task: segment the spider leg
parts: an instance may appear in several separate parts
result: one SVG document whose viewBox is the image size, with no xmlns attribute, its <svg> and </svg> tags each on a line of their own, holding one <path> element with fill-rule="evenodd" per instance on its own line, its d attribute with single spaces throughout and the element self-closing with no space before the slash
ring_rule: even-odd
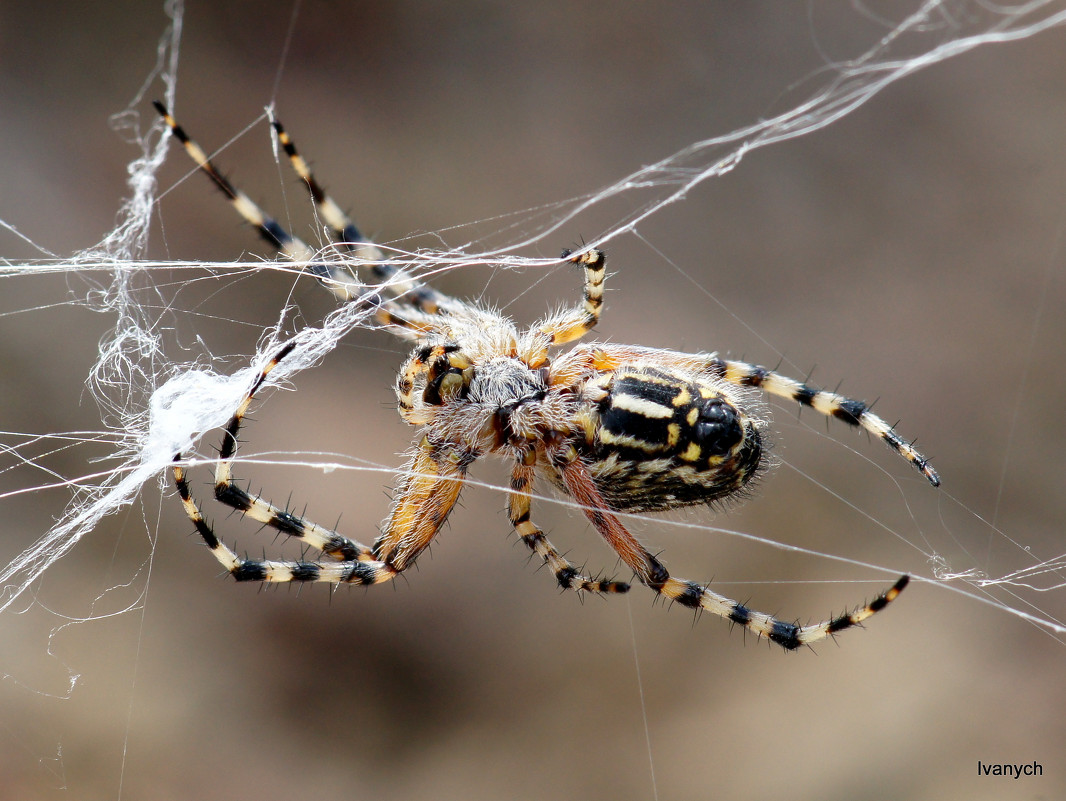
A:
<svg viewBox="0 0 1066 801">
<path fill-rule="evenodd" d="M 603 304 L 606 258 L 605 252 L 595 249 L 590 249 L 576 255 L 564 250 L 562 257 L 572 263 L 583 266 L 585 275 L 582 303 L 569 309 L 564 309 L 535 325 L 531 332 L 531 341 L 524 359 L 529 366 L 535 368 L 542 366 L 547 360 L 548 347 L 567 343 L 579 339 L 595 327 L 600 318 Z"/>
<path fill-rule="evenodd" d="M 271 121 L 280 142 L 294 170 L 306 187 L 318 213 L 331 230 L 335 243 L 362 262 L 366 262 L 381 288 L 392 295 L 392 300 L 380 304 L 377 315 L 378 321 L 389 327 L 392 333 L 409 339 L 420 340 L 435 334 L 444 339 L 455 338 L 455 323 L 485 327 L 497 323 L 495 316 L 432 288 L 414 278 L 395 261 L 390 261 L 376 244 L 366 237 L 317 180 L 289 134 L 277 119 Z"/>
<path fill-rule="evenodd" d="M 243 559 L 219 540 L 191 494 L 181 454 L 176 455 L 173 471 L 175 483 L 186 513 L 218 561 L 240 581 L 357 583 L 366 585 L 387 582 L 411 565 L 435 536 L 456 503 L 467 468 L 477 456 L 446 445 L 434 445 L 425 437 L 404 473 L 391 517 L 372 549 L 249 494 L 232 482 L 232 467 L 239 431 L 248 408 L 268 375 L 293 348 L 288 344 L 263 368 L 226 427 L 215 476 L 215 499 L 266 525 L 310 545 L 336 561 L 280 561 Z"/>
<path fill-rule="evenodd" d="M 218 539 L 211 526 L 203 517 L 198 505 L 191 495 L 184 468 L 180 463 L 181 455 L 177 455 L 173 469 L 175 483 L 187 515 L 219 563 L 239 581 L 255 581 L 271 583 L 296 582 L 313 582 L 344 583 L 366 585 L 376 584 L 392 580 L 399 572 L 395 567 L 382 561 L 363 559 L 327 562 L 317 561 L 295 561 L 261 560 L 242 558 Z"/>
<path fill-rule="evenodd" d="M 220 541 L 204 519 L 196 501 L 192 498 L 181 454 L 176 455 L 173 471 L 176 486 L 187 514 L 220 563 L 240 580 L 289 581 L 298 580 L 353 581 L 357 583 L 375 583 L 389 579 L 396 571 L 385 564 L 376 564 L 370 548 L 250 494 L 236 485 L 232 477 L 232 465 L 242 421 L 255 396 L 269 374 L 292 349 L 291 342 L 275 355 L 262 370 L 242 400 L 226 428 L 216 469 L 214 494 L 218 501 L 240 511 L 249 517 L 303 542 L 339 562 L 349 563 L 349 570 L 338 569 L 337 563 L 283 562 L 266 562 L 242 559 Z M 369 567 L 354 567 L 356 563 Z"/>
<path fill-rule="evenodd" d="M 754 633 L 790 650 L 822 640 L 861 623 L 891 603 L 907 585 L 909 578 L 904 575 L 889 589 L 871 602 L 851 613 L 808 626 L 789 623 L 750 609 L 740 603 L 712 591 L 704 585 L 671 576 L 663 564 L 636 540 L 609 509 L 603 497 L 596 488 L 588 471 L 571 448 L 568 453 L 565 449 L 548 454 L 568 491 L 582 507 L 588 519 L 644 584 L 664 597 L 692 609 L 704 610 L 743 626 Z"/>
<path fill-rule="evenodd" d="M 472 367 L 472 363 L 455 343 L 444 344 L 426 345 L 416 349 L 401 368 L 396 381 L 396 391 L 398 402 L 398 411 L 405 421 L 413 425 L 424 425 L 430 422 L 432 415 L 425 405 L 439 406 L 447 399 L 454 399 L 465 384 L 464 374 Z M 415 392 L 416 380 L 422 375 L 426 375 L 427 379 L 421 402 L 416 402 Z"/>
<path fill-rule="evenodd" d="M 940 478 L 928 459 L 881 417 L 872 412 L 865 402 L 845 397 L 834 392 L 816 388 L 767 368 L 741 361 L 723 359 L 714 354 L 689 354 L 630 346 L 597 344 L 575 349 L 564 358 L 572 361 L 575 367 L 580 365 L 599 371 L 611 371 L 624 364 L 644 360 L 709 374 L 732 384 L 758 388 L 767 394 L 795 401 L 818 412 L 869 432 L 910 463 L 935 487 L 940 485 Z M 563 373 L 557 361 L 556 370 Z"/>
<path fill-rule="evenodd" d="M 216 466 L 214 492 L 216 500 L 233 508 L 253 519 L 297 539 L 339 561 L 372 560 L 370 548 L 293 514 L 247 492 L 234 483 L 232 467 L 243 420 L 255 396 L 269 374 L 292 349 L 291 342 L 275 355 L 260 372 L 252 386 L 245 395 L 226 427 Z"/>
<path fill-rule="evenodd" d="M 379 322 L 396 332 L 413 339 L 419 338 L 437 326 L 434 313 L 430 314 L 428 300 L 425 308 L 421 308 L 406 300 L 383 300 L 377 297 L 375 291 L 359 284 L 348 262 L 324 260 L 304 242 L 289 232 L 232 183 L 213 163 L 202 148 L 190 137 L 161 103 L 154 100 L 155 106 L 174 137 L 183 145 L 187 153 L 196 164 L 228 198 L 232 206 L 243 219 L 257 229 L 261 236 L 281 253 L 299 264 L 340 300 L 347 302 L 364 300 L 376 306 L 375 315 Z M 327 208 L 332 217 L 334 208 L 339 213 L 339 208 L 331 201 Z M 421 289 L 414 287 L 407 289 L 413 295 L 420 295 Z M 378 261 L 382 257 L 376 247 L 371 246 Z M 429 289 L 426 298 L 430 299 L 438 297 Z M 290 142 L 285 152 L 289 153 L 291 142 L 286 135 L 284 140 Z M 324 217 L 328 213 L 320 207 Z M 373 257 L 372 253 L 361 258 Z"/>
<path fill-rule="evenodd" d="M 448 443 L 435 443 L 426 435 L 416 448 L 413 458 L 403 471 L 391 514 L 373 548 L 374 556 L 400 571 L 409 567 L 437 534 L 457 502 L 469 465 L 479 457 L 478 453 L 465 450 Z"/>
<path fill-rule="evenodd" d="M 519 462 L 512 471 L 511 490 L 509 497 L 509 514 L 510 522 L 522 540 L 534 554 L 541 557 L 553 574 L 561 588 L 598 593 L 623 593 L 629 590 L 629 584 L 612 580 L 595 579 L 582 575 L 547 539 L 543 533 L 530 519 L 531 505 L 530 490 L 534 482 L 535 466 Z"/>
<path fill-rule="evenodd" d="M 303 182 L 319 214 L 331 230 L 335 242 L 357 258 L 368 263 L 375 278 L 401 303 L 427 315 L 445 313 L 465 304 L 419 282 L 396 264 L 389 261 L 378 246 L 365 236 L 350 218 L 318 182 L 305 159 L 300 155 L 291 137 L 278 120 L 274 119 L 272 124 L 280 142 L 294 170 Z"/>
<path fill-rule="evenodd" d="M 154 106 L 163 119 L 171 133 L 183 146 L 189 156 L 197 165 L 227 197 L 238 214 L 257 229 L 261 237 L 283 254 L 302 265 L 339 299 L 346 301 L 365 295 L 352 272 L 340 263 L 328 263 L 317 260 L 315 252 L 303 241 L 287 232 L 279 223 L 268 215 L 242 191 L 238 189 L 217 169 L 203 149 L 191 139 L 163 104 L 158 101 L 153 101 Z"/>
<path fill-rule="evenodd" d="M 939 486 L 940 478 L 930 464 L 928 459 L 881 417 L 873 413 L 865 402 L 848 398 L 831 391 L 819 389 L 766 368 L 740 361 L 722 359 L 715 356 L 704 356 L 702 360 L 702 369 L 733 384 L 756 387 L 771 395 L 795 401 L 828 417 L 833 417 L 853 426 L 862 428 L 880 439 L 893 450 L 916 467 L 933 487 Z"/>
</svg>

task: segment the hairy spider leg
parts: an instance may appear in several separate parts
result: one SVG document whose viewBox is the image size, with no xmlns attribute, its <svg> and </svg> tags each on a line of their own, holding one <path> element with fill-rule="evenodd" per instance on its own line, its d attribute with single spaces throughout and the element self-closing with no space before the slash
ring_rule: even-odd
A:
<svg viewBox="0 0 1066 801">
<path fill-rule="evenodd" d="M 303 182 L 320 216 L 330 229 L 335 243 L 369 265 L 374 277 L 399 301 L 429 316 L 454 310 L 465 304 L 416 280 L 398 265 L 389 261 L 378 246 L 363 234 L 351 219 L 317 181 L 307 162 L 298 151 L 291 137 L 276 118 L 271 122 L 280 143 L 294 170 Z"/>
<path fill-rule="evenodd" d="M 237 448 L 239 433 L 249 407 L 271 371 L 294 349 L 290 342 L 280 350 L 266 365 L 240 403 L 225 429 L 215 472 L 214 494 L 218 501 L 236 509 L 248 517 L 297 539 L 339 561 L 372 560 L 371 549 L 293 514 L 249 493 L 233 482 L 232 467 Z"/>
<path fill-rule="evenodd" d="M 409 568 L 421 552 L 429 545 L 445 522 L 458 500 L 469 467 L 481 454 L 463 449 L 451 443 L 436 442 L 425 436 L 416 447 L 412 458 L 402 471 L 394 499 L 392 512 L 374 546 L 374 555 L 399 571 Z"/>
<path fill-rule="evenodd" d="M 733 384 L 756 387 L 771 395 L 793 400 L 826 416 L 835 418 L 855 427 L 860 427 L 880 439 L 891 449 L 915 466 L 933 487 L 940 486 L 940 478 L 928 459 L 881 417 L 872 412 L 865 402 L 845 397 L 834 392 L 813 387 L 764 367 L 734 360 L 725 360 L 712 355 L 704 358 L 704 370 Z"/>
<path fill-rule="evenodd" d="M 263 239 L 319 280 L 321 284 L 340 300 L 346 302 L 364 300 L 376 306 L 376 317 L 382 324 L 403 329 L 414 329 L 411 338 L 417 338 L 424 331 L 433 327 L 432 315 L 420 312 L 409 304 L 393 300 L 380 300 L 375 289 L 361 285 L 348 264 L 341 261 L 324 261 L 303 241 L 291 234 L 240 190 L 215 166 L 206 153 L 183 129 L 162 103 L 153 100 L 154 105 L 172 134 L 181 144 L 194 162 L 228 198 L 232 206 L 244 220 L 255 227 Z"/>
<path fill-rule="evenodd" d="M 723 359 L 714 354 L 692 354 L 624 345 L 598 344 L 576 349 L 563 358 L 598 371 L 611 371 L 624 364 L 644 360 L 709 374 L 733 384 L 757 388 L 768 394 L 795 401 L 818 412 L 869 432 L 910 463 L 935 487 L 940 486 L 940 478 L 928 459 L 881 417 L 872 412 L 867 404 L 829 391 L 816 388 L 767 368 L 741 361 Z"/>
<path fill-rule="evenodd" d="M 535 457 L 531 465 L 523 462 L 517 463 L 512 473 L 508 512 L 510 521 L 524 544 L 545 563 L 552 572 L 561 588 L 597 593 L 623 593 L 629 590 L 628 583 L 585 576 L 550 543 L 543 533 L 531 520 L 531 491 L 535 476 Z M 535 452 L 529 451 L 531 458 L 535 456 Z"/>
<path fill-rule="evenodd" d="M 289 342 L 265 365 L 242 400 L 225 429 L 215 473 L 214 493 L 217 500 L 260 522 L 300 541 L 339 561 L 373 563 L 371 549 L 248 493 L 233 482 L 232 467 L 242 422 L 253 400 L 269 374 L 294 348 Z M 241 580 L 287 581 L 308 579 L 311 563 L 264 562 L 239 558 L 215 536 L 211 527 L 204 519 L 190 491 L 180 452 L 175 458 L 173 470 L 176 485 L 186 512 L 209 547 L 223 566 Z M 360 576 L 351 575 L 359 583 L 377 583 L 366 579 L 386 580 L 372 571 L 361 568 Z M 331 569 L 331 574 L 340 582 L 342 574 Z M 382 576 L 389 571 L 378 569 Z"/>
<path fill-rule="evenodd" d="M 712 591 L 705 585 L 671 576 L 666 567 L 637 540 L 611 511 L 595 486 L 592 477 L 572 448 L 567 451 L 550 452 L 549 457 L 568 491 L 582 507 L 588 519 L 620 557 L 635 573 L 641 582 L 657 593 L 688 608 L 706 611 L 740 625 L 760 637 L 764 637 L 790 651 L 824 639 L 860 624 L 892 602 L 907 585 L 909 577 L 904 575 L 887 591 L 855 611 L 817 624 L 804 626 L 779 620 L 771 616 L 752 610 L 740 603 Z"/>
<path fill-rule="evenodd" d="M 424 345 L 416 348 L 400 370 L 396 383 L 398 411 L 402 418 L 411 425 L 424 425 L 430 422 L 433 412 L 430 407 L 439 406 L 447 399 L 453 399 L 465 385 L 472 364 L 456 343 Z M 423 375 L 428 377 L 420 403 L 415 395 L 416 380 Z"/>
<path fill-rule="evenodd" d="M 240 511 L 247 516 L 311 546 L 337 561 L 279 561 L 242 558 L 219 540 L 191 494 L 181 453 L 176 456 L 173 467 L 174 481 L 188 517 L 218 561 L 239 581 L 348 583 L 367 585 L 389 581 L 409 566 L 434 537 L 456 503 L 467 468 L 478 454 L 464 453 L 448 445 L 434 445 L 425 437 L 405 471 L 390 517 L 372 549 L 243 491 L 233 482 L 232 465 L 242 421 L 255 396 L 272 370 L 294 349 L 290 342 L 263 367 L 226 428 L 215 473 L 215 499 Z"/>
<path fill-rule="evenodd" d="M 343 301 L 351 300 L 363 294 L 355 276 L 341 264 L 331 264 L 316 260 L 316 254 L 306 243 L 289 233 L 274 219 L 269 216 L 242 191 L 235 187 L 224 174 L 217 169 L 206 153 L 183 129 L 162 103 L 153 100 L 153 105 L 164 121 L 171 133 L 182 145 L 192 160 L 228 198 L 231 204 L 240 216 L 256 228 L 262 238 L 283 254 L 302 265 L 336 296 Z"/>
<path fill-rule="evenodd" d="M 206 544 L 220 564 L 238 581 L 255 581 L 269 583 L 298 582 L 327 582 L 337 584 L 343 583 L 365 585 L 377 584 L 393 579 L 398 571 L 384 562 L 367 560 L 322 562 L 318 561 L 306 561 L 262 560 L 242 558 L 218 539 L 209 523 L 204 519 L 196 501 L 192 497 L 180 454 L 176 457 L 173 469 L 175 484 L 187 515 Z"/>
<path fill-rule="evenodd" d="M 600 319 L 604 301 L 604 284 L 606 276 L 606 254 L 600 250 L 591 248 L 575 255 L 568 250 L 562 252 L 561 258 L 584 268 L 583 298 L 581 304 L 561 310 L 534 325 L 528 337 L 529 343 L 524 347 L 522 356 L 527 365 L 534 369 L 542 366 L 548 361 L 548 348 L 580 339 L 595 327 Z"/>
</svg>

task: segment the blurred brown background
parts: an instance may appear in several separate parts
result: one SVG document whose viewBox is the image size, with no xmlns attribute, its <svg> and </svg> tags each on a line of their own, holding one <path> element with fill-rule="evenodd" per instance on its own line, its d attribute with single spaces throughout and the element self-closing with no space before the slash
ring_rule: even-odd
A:
<svg viewBox="0 0 1066 801">
<path fill-rule="evenodd" d="M 192 537 L 173 493 L 148 487 L 138 505 L 106 521 L 0 621 L 0 798 L 652 798 L 658 798 L 956 799 L 1061 798 L 1066 791 L 1062 638 L 935 583 L 918 583 L 867 630 L 788 656 L 712 619 L 654 605 L 646 590 L 606 602 L 559 595 L 509 536 L 501 493 L 471 487 L 440 540 L 407 581 L 376 592 L 234 587 Z M 827 130 L 751 154 L 726 178 L 709 182 L 613 244 L 609 301 L 600 336 L 650 345 L 723 351 L 783 368 L 869 400 L 933 455 L 945 486 L 936 493 L 877 443 L 789 408 L 776 410 L 780 466 L 753 501 L 727 515 L 675 516 L 930 578 L 929 554 L 998 576 L 1063 553 L 1063 200 L 1066 196 L 1066 31 L 1057 29 L 1025 41 L 979 49 L 903 80 Z M 301 3 L 276 95 L 274 85 L 294 5 L 268 2 L 188 3 L 178 78 L 178 118 L 211 151 L 241 131 L 270 101 L 337 198 L 380 240 L 458 245 L 504 228 L 494 217 L 594 191 L 697 140 L 728 132 L 804 98 L 789 88 L 831 59 L 852 58 L 885 33 L 877 16 L 899 17 L 906 4 L 639 4 Z M 0 217 L 58 255 L 91 246 L 113 225 L 133 149 L 107 127 L 149 73 L 165 20 L 158 3 L 0 3 L 0 118 L 4 135 Z M 81 276 L 6 277 L 0 309 L 0 407 L 9 445 L 39 433 L 101 429 L 98 411 L 82 384 L 112 319 L 69 302 L 88 290 Z M 395 466 L 413 433 L 397 420 L 389 386 L 404 349 L 386 335 L 358 332 L 290 392 L 272 394 L 247 433 L 249 451 L 333 452 Z M 633 524 L 677 572 L 788 618 L 816 619 L 879 592 L 891 575 L 649 520 Z M 291 277 L 156 273 L 180 343 L 202 336 L 215 353 L 247 353 L 292 288 Z M 157 258 L 229 260 L 264 251 L 199 175 L 165 196 L 149 253 Z M 385 477 L 371 472 L 245 469 L 253 485 L 367 541 L 386 510 Z M 470 270 L 451 274 L 441 285 L 460 296 L 482 295 L 527 322 L 579 291 L 575 277 Z M 299 185 L 273 163 L 263 123 L 218 158 L 256 200 L 309 222 Z M 70 497 L 56 491 L 4 497 L 0 559 L 6 562 L 46 530 Z M 540 503 L 535 518 L 578 563 L 615 570 L 615 561 L 582 520 L 558 504 Z M 531 255 L 546 255 L 603 231 L 616 210 L 580 219 Z M 251 553 L 274 548 L 272 536 L 210 508 L 226 537 Z M 64 477 L 91 473 L 105 448 L 74 448 L 41 460 Z M 977 778 L 977 762 L 1042 762 L 1042 778 Z M 53 480 L 8 455 L 0 479 L 5 494 Z M 1010 599 L 1012 606 L 1063 619 L 1062 589 Z M 311 324 L 331 309 L 330 297 L 304 280 L 293 297 Z M 13 235 L 0 231 L 0 255 L 14 262 L 41 256 Z M 168 189 L 189 171 L 175 147 L 159 178 Z M 485 462 L 475 478 L 500 486 L 507 469 Z M 136 107 L 147 120 L 158 83 Z M 200 278 L 179 293 L 171 282 Z"/>
</svg>

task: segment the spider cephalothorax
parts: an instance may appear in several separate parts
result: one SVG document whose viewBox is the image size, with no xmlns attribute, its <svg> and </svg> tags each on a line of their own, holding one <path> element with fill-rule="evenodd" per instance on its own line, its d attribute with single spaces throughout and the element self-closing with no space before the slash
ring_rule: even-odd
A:
<svg viewBox="0 0 1066 801">
<path fill-rule="evenodd" d="M 740 496 L 765 463 L 767 421 L 756 390 L 795 401 L 869 431 L 918 468 L 935 487 L 940 481 L 926 459 L 863 403 L 804 384 L 757 365 L 698 354 L 603 343 L 554 350 L 582 337 L 596 325 L 602 312 L 606 256 L 594 247 L 561 258 L 585 271 L 582 303 L 547 317 L 523 332 L 501 315 L 419 284 L 369 242 L 318 184 L 279 123 L 273 123 L 280 142 L 348 259 L 324 263 L 230 183 L 160 104 L 156 104 L 167 125 L 189 154 L 263 237 L 302 266 L 343 301 L 372 304 L 376 319 L 391 332 L 417 343 L 395 381 L 399 414 L 422 432 L 396 488 L 392 510 L 373 546 L 369 547 L 277 507 L 235 485 L 231 474 L 237 438 L 245 413 L 269 373 L 294 347 L 287 344 L 264 366 L 227 427 L 215 473 L 215 498 L 323 553 L 321 561 L 279 561 L 241 558 L 218 539 L 190 493 L 182 456 L 175 457 L 174 478 L 186 512 L 218 561 L 240 581 L 382 584 L 409 568 L 434 538 L 455 505 L 470 465 L 483 455 L 494 454 L 513 461 L 508 517 L 524 543 L 549 566 L 561 588 L 610 594 L 630 589 L 626 583 L 584 576 L 557 551 L 530 519 L 531 495 L 535 477 L 541 475 L 569 495 L 641 583 L 683 606 L 710 611 L 791 650 L 862 622 L 893 600 L 907 583 L 907 577 L 857 611 L 805 627 L 756 612 L 697 583 L 676 578 L 623 525 L 616 514 L 723 502 Z M 366 267 L 392 297 L 383 299 L 356 279 L 357 268 Z"/>
</svg>

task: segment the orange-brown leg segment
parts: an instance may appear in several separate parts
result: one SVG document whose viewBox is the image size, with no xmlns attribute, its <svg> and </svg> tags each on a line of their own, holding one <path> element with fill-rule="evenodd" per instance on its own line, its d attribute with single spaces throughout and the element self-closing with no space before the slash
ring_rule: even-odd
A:
<svg viewBox="0 0 1066 801">
<path fill-rule="evenodd" d="M 530 519 L 531 501 L 530 494 L 534 481 L 535 466 L 518 463 L 512 472 L 511 491 L 509 498 L 509 516 L 511 523 L 523 542 L 533 553 L 542 558 L 545 564 L 552 572 L 561 588 L 596 593 L 625 593 L 630 587 L 624 582 L 592 578 L 582 575 L 547 539 L 543 533 Z"/>
<path fill-rule="evenodd" d="M 692 609 L 705 610 L 742 626 L 761 637 L 765 637 L 788 650 L 822 640 L 846 629 L 860 624 L 895 599 L 908 583 L 908 576 L 903 576 L 891 588 L 871 602 L 851 613 L 813 625 L 804 626 L 779 620 L 771 616 L 751 610 L 738 602 L 715 593 L 702 584 L 672 577 L 662 563 L 642 546 L 609 509 L 595 485 L 589 472 L 573 452 L 560 451 L 555 454 L 553 464 L 558 471 L 567 490 L 582 507 L 592 524 L 644 584 L 662 596 Z"/>
<path fill-rule="evenodd" d="M 433 443 L 428 436 L 420 442 L 410 463 L 404 468 L 391 515 L 374 545 L 373 552 L 377 558 L 401 571 L 413 564 L 418 555 L 427 547 L 440 529 L 457 501 L 469 466 L 479 455 L 445 443 Z"/>
<path fill-rule="evenodd" d="M 176 487 L 186 513 L 217 560 L 240 581 L 288 582 L 293 581 L 324 581 L 338 583 L 374 584 L 391 579 L 398 571 L 374 559 L 370 548 L 281 508 L 245 491 L 233 481 L 232 467 L 242 422 L 257 392 L 277 365 L 292 351 L 293 345 L 289 342 L 262 369 L 226 427 L 215 472 L 215 496 L 218 501 L 321 552 L 335 562 L 325 562 L 253 560 L 242 558 L 220 541 L 204 518 L 198 504 L 192 497 L 181 453 L 176 456 L 173 472 Z"/>
<path fill-rule="evenodd" d="M 262 370 L 226 427 L 215 477 L 215 497 L 219 501 L 260 522 L 309 545 L 333 561 L 279 561 L 241 558 L 218 538 L 192 496 L 181 454 L 176 455 L 173 473 L 176 487 L 186 513 L 217 560 L 239 581 L 352 583 L 368 585 L 386 582 L 411 565 L 436 534 L 456 502 L 467 467 L 476 456 L 448 446 L 432 445 L 426 437 L 418 448 L 398 490 L 392 515 L 373 549 L 277 507 L 237 486 L 232 477 L 232 465 L 241 424 L 258 390 L 276 366 L 293 348 L 287 344 Z"/>
</svg>

